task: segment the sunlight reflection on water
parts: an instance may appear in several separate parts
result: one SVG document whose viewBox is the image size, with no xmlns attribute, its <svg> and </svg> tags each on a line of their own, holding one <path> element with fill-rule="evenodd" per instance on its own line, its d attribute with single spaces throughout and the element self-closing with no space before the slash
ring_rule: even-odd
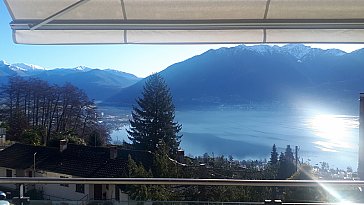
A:
<svg viewBox="0 0 364 205">
<path fill-rule="evenodd" d="M 357 138 L 357 133 L 355 133 L 359 126 L 358 116 L 340 115 L 326 115 L 320 114 L 316 115 L 309 119 L 307 124 L 308 128 L 312 130 L 313 134 L 319 138 L 312 142 L 318 148 L 322 151 L 327 152 L 338 152 L 342 150 L 353 149 L 357 146 L 353 138 Z"/>
</svg>

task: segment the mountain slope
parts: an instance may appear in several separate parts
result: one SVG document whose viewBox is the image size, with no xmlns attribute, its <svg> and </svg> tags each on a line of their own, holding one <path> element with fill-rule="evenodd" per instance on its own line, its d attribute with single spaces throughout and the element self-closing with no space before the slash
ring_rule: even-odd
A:
<svg viewBox="0 0 364 205">
<path fill-rule="evenodd" d="M 244 104 L 252 102 L 262 103 L 287 102 L 300 95 L 310 95 L 321 99 L 344 98 L 354 98 L 364 87 L 361 83 L 364 79 L 364 50 L 351 53 L 346 53 L 336 49 L 324 50 L 301 45 L 290 44 L 282 47 L 262 45 L 254 46 L 238 46 L 231 48 L 222 48 L 215 50 L 211 50 L 182 62 L 172 65 L 160 73 L 165 79 L 171 89 L 176 105 L 211 105 L 234 104 Z M 141 90 L 145 80 L 142 80 L 134 85 L 126 88 L 107 101 L 127 105 L 133 103 Z"/>
</svg>

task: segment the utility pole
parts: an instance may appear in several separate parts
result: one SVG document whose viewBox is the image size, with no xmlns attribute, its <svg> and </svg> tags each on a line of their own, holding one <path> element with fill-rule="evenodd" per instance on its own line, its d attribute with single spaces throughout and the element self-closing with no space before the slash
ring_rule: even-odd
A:
<svg viewBox="0 0 364 205">
<path fill-rule="evenodd" d="M 299 147 L 297 146 L 295 146 L 295 160 L 296 164 L 295 162 L 296 169 L 296 173 L 298 170 L 298 151 Z"/>
<path fill-rule="evenodd" d="M 36 160 L 36 156 L 37 152 L 36 151 L 33 155 L 33 177 L 35 177 L 36 167 L 35 168 Z"/>
</svg>

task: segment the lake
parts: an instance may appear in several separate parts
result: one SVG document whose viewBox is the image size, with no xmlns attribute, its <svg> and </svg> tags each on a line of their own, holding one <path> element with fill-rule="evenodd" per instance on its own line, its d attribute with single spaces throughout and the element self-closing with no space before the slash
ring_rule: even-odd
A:
<svg viewBox="0 0 364 205">
<path fill-rule="evenodd" d="M 318 164 L 323 161 L 328 162 L 332 168 L 337 168 L 345 169 L 349 166 L 356 170 L 357 166 L 358 140 L 358 129 L 359 123 L 358 116 L 353 112 L 344 112 L 322 111 L 326 109 L 265 109 L 224 109 L 221 108 L 212 110 L 185 110 L 176 112 L 176 120 L 183 125 L 182 132 L 183 135 L 181 145 L 187 155 L 202 155 L 205 153 L 216 156 L 221 155 L 227 156 L 231 155 L 236 159 L 265 159 L 269 160 L 272 145 L 276 144 L 279 152 L 284 152 L 285 147 L 289 144 L 294 151 L 295 146 L 300 147 L 298 152 L 300 161 L 308 162 L 312 165 Z M 122 129 L 112 132 L 112 140 L 127 140 L 126 125 Z"/>
</svg>

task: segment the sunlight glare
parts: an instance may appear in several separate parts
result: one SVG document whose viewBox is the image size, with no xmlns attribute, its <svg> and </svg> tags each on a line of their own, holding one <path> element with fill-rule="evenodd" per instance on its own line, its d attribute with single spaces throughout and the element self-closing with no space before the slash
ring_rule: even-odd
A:
<svg viewBox="0 0 364 205">
<path fill-rule="evenodd" d="M 337 152 L 337 149 L 342 148 L 350 148 L 355 146 L 349 142 L 350 134 L 350 130 L 358 126 L 357 122 L 353 118 L 349 116 L 331 115 L 324 115 L 320 114 L 313 117 L 308 123 L 308 125 L 315 135 L 321 138 L 321 139 L 314 142 L 313 143 L 318 146 L 315 146 L 325 152 Z"/>
</svg>

